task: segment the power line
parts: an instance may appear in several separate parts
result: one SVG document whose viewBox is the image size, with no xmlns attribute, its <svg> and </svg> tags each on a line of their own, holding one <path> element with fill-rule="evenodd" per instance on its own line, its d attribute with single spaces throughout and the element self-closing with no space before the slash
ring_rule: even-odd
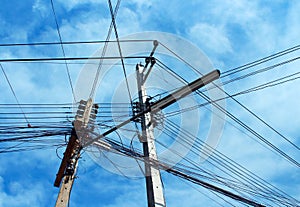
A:
<svg viewBox="0 0 300 207">
<path fill-rule="evenodd" d="M 282 56 L 296 51 L 300 49 L 300 45 L 295 45 L 297 46 L 294 46 L 279 52 L 273 54 L 260 59 L 254 61 L 243 65 L 232 69 L 230 69 L 226 71 L 222 72 L 222 74 L 221 78 L 234 74 L 258 65 L 274 59 Z"/>
<path fill-rule="evenodd" d="M 235 81 L 250 77 L 251 76 L 264 72 L 265 72 L 278 67 L 286 64 L 291 63 L 300 59 L 300 56 L 294 58 L 278 63 L 271 66 L 266 67 L 244 75 L 240 76 L 237 77 L 224 82 L 223 81 L 223 85 L 225 85 L 229 83 L 235 82 Z"/>
<path fill-rule="evenodd" d="M 50 0 L 53 13 L 55 21 L 57 33 L 58 33 L 60 44 L 62 51 L 64 59 L 66 57 L 64 47 L 62 43 L 62 39 L 58 23 L 57 18 L 54 7 L 53 0 Z M 71 89 L 71 90 L 73 97 L 75 103 L 76 101 L 76 99 L 74 90 L 71 77 L 70 74 L 69 68 L 68 65 L 67 60 L 65 60 L 65 64 L 68 77 L 69 82 Z"/>
<path fill-rule="evenodd" d="M 92 40 L 90 41 L 71 41 L 53 42 L 41 42 L 23 43 L 12 43 L 0 44 L 0 47 L 9 47 L 28 46 L 37 46 L 54 45 L 59 45 L 63 44 L 64 45 L 89 44 L 96 44 L 111 43 L 115 43 L 118 41 L 116 40 Z M 126 43 L 135 42 L 152 42 L 155 40 L 149 39 L 138 39 L 136 40 L 118 40 L 121 42 L 128 42 Z"/>
<path fill-rule="evenodd" d="M 167 134 L 167 136 L 172 138 L 176 137 L 179 131 L 183 134 L 183 138 L 179 139 L 183 147 L 191 146 L 190 141 L 193 141 L 191 152 L 196 155 L 200 152 L 207 154 L 213 150 L 214 152 L 209 158 L 206 162 L 210 163 L 217 169 L 226 174 L 232 178 L 236 176 L 247 182 L 251 182 L 245 187 L 253 188 L 254 192 L 265 192 L 269 194 L 276 194 L 276 196 L 284 198 L 283 194 L 289 196 L 281 191 L 277 189 L 269 183 L 265 181 L 232 160 L 225 155 L 220 152 L 216 149 L 214 149 L 193 135 L 187 130 L 180 127 L 176 124 L 170 120 L 166 119 L 166 120 L 169 125 L 164 129 L 163 134 L 169 131 L 173 134 Z M 195 161 L 188 159 L 182 158 L 192 164 L 197 169 L 201 171 L 203 167 L 200 170 L 200 166 Z M 286 199 L 293 203 L 296 202 L 300 203 L 293 198 L 290 199 L 286 198 Z M 157 140 L 155 141 L 161 145 L 161 143 Z M 217 164 L 213 164 L 210 160 L 211 160 Z M 258 186 L 258 188 L 254 188 L 252 187 Z M 242 181 L 239 178 L 238 181 Z M 271 188 L 268 187 L 271 186 Z"/>
<path fill-rule="evenodd" d="M 213 103 L 213 104 L 219 101 L 229 98 L 231 98 L 243 108 L 260 121 L 286 141 L 294 147 L 299 150 L 299 147 L 294 143 L 277 130 L 269 124 L 242 104 L 237 100 L 234 97 L 239 95 L 252 92 L 253 89 L 249 89 L 244 91 L 231 95 L 228 93 L 224 91 L 224 92 L 226 95 L 226 96 L 216 100 L 207 100 L 207 102 L 191 107 L 187 108 L 188 109 L 183 109 L 177 112 L 172 112 L 168 114 L 171 115 L 175 115 L 178 113 L 190 110 L 196 109 L 196 108 L 205 106 L 211 103 Z M 174 72 L 173 70 L 158 60 L 160 66 L 167 69 L 167 71 L 171 71 Z M 274 66 L 278 67 L 280 65 L 286 64 L 291 62 L 291 60 L 289 60 L 282 63 L 277 64 Z M 210 90 L 213 88 L 217 87 L 215 84 L 214 86 L 209 88 L 208 90 Z M 266 68 L 272 68 L 274 67 L 273 66 L 269 67 Z M 297 59 L 292 59 L 292 61 L 295 60 Z M 286 78 L 287 77 L 283 77 L 282 79 Z M 266 87 L 262 87 L 261 89 L 265 88 Z M 201 91 L 198 93 L 202 93 Z M 289 81 L 287 80 L 288 81 L 283 81 L 285 82 Z M 177 74 L 176 74 L 177 76 L 179 75 Z"/>
<path fill-rule="evenodd" d="M 98 65 L 98 66 L 94 80 L 90 95 L 90 97 L 93 97 L 96 89 L 96 86 L 98 82 L 100 71 L 103 65 L 103 61 L 104 60 L 100 59 Z M 106 37 L 106 38 L 104 46 L 102 50 L 101 57 L 104 57 L 107 49 L 108 45 L 112 30 L 113 26 L 113 22 L 112 20 Z M 116 6 L 115 8 L 114 15 L 118 15 L 117 14 L 119 7 L 120 1 L 118 1 Z"/>
<path fill-rule="evenodd" d="M 0 59 L 0 62 L 28 62 L 47 61 L 60 61 L 71 60 L 75 61 L 82 60 L 106 60 L 104 59 L 111 60 L 116 60 L 120 59 L 120 56 L 112 56 L 100 57 L 94 56 L 92 57 L 59 57 L 41 58 L 20 58 L 4 59 Z M 147 57 L 148 56 L 126 56 L 122 58 L 125 59 L 143 59 Z"/>
<path fill-rule="evenodd" d="M 12 93 L 13 93 L 13 95 L 16 101 L 18 106 L 22 113 L 24 118 L 26 121 L 29 127 L 30 126 L 31 126 L 21 106 L 14 90 L 11 84 L 5 71 L 1 63 L 0 62 L 0 66 L 3 73 L 6 79 L 7 83 L 8 83 Z"/>
<path fill-rule="evenodd" d="M 238 118 L 215 102 L 213 103 L 211 99 L 200 91 L 199 90 L 195 92 L 207 101 L 211 103 L 215 106 L 222 112 L 224 113 L 230 118 L 237 123 L 243 128 L 245 129 L 271 148 L 286 159 L 287 160 L 292 163 L 299 167 L 300 167 L 300 163 L 288 155 L 270 142 L 265 138 L 259 134 L 254 130 L 250 127 L 244 123 Z M 179 80 L 186 84 L 187 84 L 187 81 L 181 76 L 168 67 L 167 66 L 165 67 L 169 70 L 165 70 L 168 72 L 172 72 L 170 74 Z M 165 46 L 163 46 L 167 49 L 188 65 L 201 75 L 202 75 L 199 71 L 179 56 L 171 50 Z M 216 84 L 212 83 L 213 84 L 226 94 L 226 95 L 230 97 L 230 94 L 229 94 L 218 86 Z M 236 101 L 238 100 L 232 99 L 235 101 L 239 104 L 240 103 Z M 163 64 L 162 62 L 159 63 Z"/>
<path fill-rule="evenodd" d="M 112 20 L 113 28 L 114 28 L 115 36 L 117 41 L 118 49 L 122 66 L 123 74 L 125 78 L 126 86 L 129 98 L 131 105 L 132 109 L 133 108 L 131 92 L 130 92 L 128 80 L 125 67 L 124 61 L 120 44 L 119 36 L 118 35 L 116 23 L 115 19 L 115 15 L 113 11 L 112 6 L 111 0 L 108 0 L 109 7 Z M 115 11 L 118 7 L 119 9 L 120 0 L 118 0 Z"/>
<path fill-rule="evenodd" d="M 208 183 L 190 175 L 184 173 L 177 169 L 173 168 L 169 168 L 168 165 L 161 161 L 155 160 L 151 160 L 150 159 L 149 164 L 157 168 L 158 167 L 168 172 L 179 176 L 189 181 L 207 188 L 231 198 L 254 206 L 264 206 L 259 204 L 251 199 L 248 199 L 221 188 Z M 135 150 L 133 152 L 131 149 L 127 148 L 123 145 L 121 146 L 116 142 L 106 138 L 103 138 L 113 147 L 111 148 L 117 152 L 114 153 L 119 153 L 124 154 L 135 159 L 142 161 L 144 160 L 143 157 L 140 152 Z"/>
</svg>

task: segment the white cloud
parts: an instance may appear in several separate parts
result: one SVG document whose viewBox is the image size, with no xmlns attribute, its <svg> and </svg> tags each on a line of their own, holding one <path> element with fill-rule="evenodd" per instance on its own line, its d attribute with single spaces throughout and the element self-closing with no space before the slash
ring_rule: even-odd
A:
<svg viewBox="0 0 300 207">
<path fill-rule="evenodd" d="M 214 62 L 226 67 L 239 65 L 280 50 L 296 44 L 299 38 L 299 2 L 291 1 L 285 17 L 276 16 L 272 10 L 273 6 L 280 6 L 281 2 L 277 1 L 268 7 L 257 1 L 224 1 L 194 2 L 170 1 L 156 2 L 132 0 L 128 3 L 122 3 L 117 19 L 117 23 L 120 36 L 143 30 L 143 28 L 177 32 L 194 41 L 201 48 L 209 52 Z M 49 152 L 42 151 L 19 155 L 14 154 L 1 160 L 0 183 L 0 206 L 8 206 L 7 202 L 12 202 L 11 206 L 46 206 L 49 200 L 54 201 L 56 195 L 48 182 L 53 181 L 59 162 L 54 151 Z M 21 102 L 40 101 L 58 102 L 63 101 L 71 102 L 71 96 L 64 65 L 47 67 L 42 65 L 30 66 L 19 64 L 4 64 L 6 70 L 18 97 Z M 294 82 L 289 85 L 271 89 L 243 96 L 239 100 L 278 129 L 289 135 L 297 140 L 297 127 L 300 123 L 297 118 L 300 113 L 298 95 L 298 82 Z M 105 38 L 110 21 L 107 3 L 94 0 L 84 1 L 74 0 L 54 2 L 56 8 L 63 7 L 68 13 L 58 13 L 63 41 L 78 40 L 100 40 Z M 89 197 L 91 192 L 96 192 L 85 202 L 90 202 L 97 207 L 99 198 L 106 200 L 106 206 L 143 206 L 145 199 L 143 181 L 135 183 L 134 192 L 125 179 L 116 183 L 114 175 L 102 178 L 103 169 L 97 166 L 92 176 L 83 173 L 76 183 L 78 183 L 71 198 L 74 206 L 77 200 L 84 204 L 81 197 Z M 239 132 L 227 127 L 218 149 L 270 181 L 274 180 L 278 174 L 292 174 L 297 175 L 298 171 L 288 163 L 269 152 Z M 3 41 L 20 42 L 27 42 L 29 33 L 33 31 L 37 40 L 48 41 L 58 40 L 57 32 L 54 24 L 51 10 L 45 10 L 46 6 L 42 1 L 36 0 L 32 6 L 33 12 L 40 13 L 43 18 L 49 18 L 49 25 L 41 30 L 36 28 L 36 23 L 41 20 L 35 17 L 32 24 L 15 28 L 14 25 L 8 25 L 4 17 L 0 24 L 3 29 Z M 289 150 L 283 142 L 278 141 L 277 137 L 254 119 L 239 107 L 230 103 L 228 109 L 251 126 L 277 144 L 281 148 Z M 22 160 L 21 165 L 25 174 L 31 174 L 36 164 L 47 165 L 46 169 L 38 169 L 37 174 L 49 173 L 44 177 L 28 177 L 28 182 L 34 183 L 28 186 L 4 173 L 13 171 L 11 164 L 15 159 Z M 187 202 L 192 206 L 198 197 L 197 192 L 189 191 L 189 189 L 181 190 L 180 185 L 176 185 L 176 180 L 173 185 L 169 181 L 166 186 L 169 204 L 178 204 L 181 200 L 177 197 L 185 196 Z M 22 57 L 46 55 L 54 55 L 61 56 L 61 49 L 57 48 L 35 50 L 31 49 L 5 50 L 1 48 L 2 58 L 9 57 Z M 238 90 L 282 76 L 283 71 L 287 71 L 291 67 L 264 75 L 226 87 L 228 91 Z M 73 56 L 80 55 L 88 56 L 94 53 L 95 47 L 66 46 L 67 55 Z M 6 83 L 5 79 L 1 79 L 1 89 L 4 100 L 8 99 L 14 101 Z M 80 8 L 83 4 L 90 5 L 84 16 L 70 15 L 69 12 L 76 8 Z M 288 185 L 287 192 L 292 192 L 291 188 L 299 188 L 298 182 L 296 187 L 293 182 L 298 178 L 291 178 L 285 183 L 278 183 L 279 188 Z M 91 5 L 100 6 L 105 4 L 103 10 L 107 16 L 102 16 L 93 10 Z M 120 194 L 109 201 L 102 197 L 109 196 L 109 192 L 118 189 Z M 78 68 L 72 68 L 72 76 L 75 84 Z M 44 184 L 45 180 L 52 193 L 47 194 Z M 90 192 L 83 192 L 85 186 L 89 186 Z M 101 181 L 110 187 L 102 187 Z M 93 164 L 89 163 L 87 167 L 89 170 Z M 297 70 L 299 65 L 292 66 Z M 46 74 L 39 73 L 42 69 Z M 4 188 L 10 190 L 11 192 L 4 191 Z M 48 172 L 53 171 L 53 175 Z"/>
<path fill-rule="evenodd" d="M 8 183 L 9 189 L 9 193 L 6 192 L 1 189 L 0 194 L 0 206 L 2 207 L 9 206 L 13 207 L 32 206 L 39 206 L 43 205 L 43 201 L 46 195 L 45 190 L 43 185 L 39 183 L 33 183 L 26 186 L 16 182 L 11 182 L 13 183 Z"/>
<path fill-rule="evenodd" d="M 49 15 L 48 9 L 45 4 L 42 3 L 41 0 L 36 0 L 33 5 L 32 7 L 32 11 L 35 12 L 39 13 L 42 17 L 45 17 Z"/>
<path fill-rule="evenodd" d="M 300 22 L 298 21 L 300 17 L 299 11 L 300 7 L 300 2 L 298 1 L 291 1 L 290 4 L 291 4 L 289 8 L 287 13 L 287 17 L 283 20 L 285 20 L 282 33 L 284 34 L 282 39 L 281 37 L 280 39 L 280 43 L 282 40 L 282 45 L 286 45 L 285 44 L 293 46 L 298 43 L 299 43 L 300 29 Z"/>
<path fill-rule="evenodd" d="M 100 6 L 98 5 L 103 3 L 101 1 L 93 0 L 88 0 L 84 1 L 78 0 L 58 0 L 57 4 L 60 5 L 61 5 L 68 11 L 69 11 L 77 7 L 79 7 L 84 4 L 94 4 Z"/>
<path fill-rule="evenodd" d="M 231 44 L 226 34 L 222 28 L 205 23 L 197 23 L 197 24 L 190 28 L 189 33 L 190 36 L 197 42 L 201 49 L 202 48 L 207 48 L 207 49 L 212 51 L 215 53 L 219 54 L 221 53 L 232 52 Z"/>
</svg>

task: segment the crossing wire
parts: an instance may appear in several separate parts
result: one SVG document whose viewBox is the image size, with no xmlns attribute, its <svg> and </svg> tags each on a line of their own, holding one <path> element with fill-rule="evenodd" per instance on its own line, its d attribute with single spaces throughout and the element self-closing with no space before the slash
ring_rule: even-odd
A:
<svg viewBox="0 0 300 207">
<path fill-rule="evenodd" d="M 185 179 L 188 178 L 187 180 L 195 183 L 204 187 L 215 191 L 238 201 L 244 202 L 254 206 L 264 206 L 259 204 L 252 199 L 248 199 L 244 197 L 238 195 L 210 184 L 207 182 L 203 181 L 198 178 L 180 171 L 179 168 L 170 168 L 168 167 L 168 163 L 164 163 L 163 161 L 159 160 L 151 160 L 150 158 L 150 163 L 153 167 L 157 168 L 158 167 L 166 171 L 167 172 L 176 174 Z M 112 150 L 114 150 L 118 153 L 124 154 L 135 159 L 137 159 L 141 161 L 145 161 L 139 150 L 134 150 L 134 151 L 123 145 L 121 146 L 116 142 L 105 137 L 104 140 L 110 144 L 111 144 L 112 148 Z M 189 171 L 183 170 L 187 173 Z"/>
<path fill-rule="evenodd" d="M 258 192 L 264 192 L 265 188 L 271 195 L 275 193 L 279 197 L 285 197 L 281 195 L 289 196 L 283 192 L 279 191 L 270 184 L 255 175 L 229 158 L 227 157 L 216 149 L 211 148 L 211 147 L 193 135 L 188 131 L 180 127 L 176 124 L 170 120 L 166 119 L 166 120 L 170 127 L 164 129 L 163 134 L 169 131 L 173 134 L 168 134 L 166 135 L 174 139 L 177 135 L 179 131 L 183 133 L 184 137 L 185 138 L 179 139 L 183 147 L 191 146 L 191 143 L 189 143 L 189 140 L 195 140 L 192 146 L 191 152 L 195 153 L 197 156 L 199 152 L 203 152 L 205 154 L 213 150 L 214 152 L 209 158 L 207 162 L 215 166 L 216 169 L 220 169 L 220 171 L 225 173 L 232 177 L 232 175 L 235 175 L 239 177 L 243 180 L 246 179 L 252 183 L 247 187 L 252 188 L 258 185 L 259 189 L 253 189 Z M 188 160 L 188 163 L 191 163 L 195 167 L 201 171 L 197 163 L 192 160 Z M 299 202 L 292 198 L 290 198 L 291 202 Z M 216 164 L 211 163 L 209 160 L 216 162 Z M 157 140 L 155 141 L 161 145 L 161 143 Z M 233 174 L 228 174 L 227 171 L 233 173 Z M 272 189 L 268 187 L 269 185 Z M 183 158 L 185 160 L 187 159 Z M 263 181 L 263 183 L 260 182 Z"/>
<path fill-rule="evenodd" d="M 233 82 L 244 79 L 249 77 L 260 73 L 265 72 L 278 67 L 286 64 L 291 63 L 300 59 L 300 56 L 294 58 L 278 63 L 271 66 L 266 67 L 244 75 L 240 76 L 237 77 L 224 82 L 223 81 L 223 85 L 226 85 Z M 215 85 L 214 87 L 216 87 Z"/>
<path fill-rule="evenodd" d="M 14 90 L 11 83 L 10 82 L 6 73 L 1 63 L 0 62 L 0 66 L 2 71 L 9 86 L 11 91 L 12 92 L 15 99 L 19 108 L 21 111 L 26 122 L 27 122 L 28 126 L 30 126 L 29 120 L 27 118 L 21 106 Z"/>
<path fill-rule="evenodd" d="M 268 88 L 268 87 L 272 87 L 277 86 L 282 84 L 300 79 L 300 76 L 296 76 L 296 75 L 300 75 L 300 72 L 298 72 L 291 74 L 274 80 L 255 86 L 236 93 L 230 95 L 233 97 L 245 94 L 250 93 Z M 206 102 L 193 106 L 170 112 L 164 114 L 168 117 L 173 116 L 174 116 L 187 111 L 194 110 L 198 108 L 202 107 L 211 103 L 217 102 L 222 100 L 230 98 L 229 96 L 226 96 L 221 98 L 213 100 L 210 102 Z M 162 67 L 164 66 L 159 66 Z M 297 77 L 292 77 L 295 76 Z"/>
<path fill-rule="evenodd" d="M 0 47 L 9 47 L 28 46 L 36 46 L 53 45 L 57 45 L 64 44 L 62 45 L 85 44 L 94 44 L 111 43 L 115 43 L 118 41 L 116 40 L 92 40 L 90 41 L 71 41 L 53 42 L 40 42 L 22 43 L 8 43 L 0 44 Z M 118 40 L 121 42 L 130 42 L 134 43 L 139 42 L 152 42 L 155 40 L 149 39 L 137 39 L 135 40 Z"/>
<path fill-rule="evenodd" d="M 117 30 L 117 27 L 115 19 L 115 15 L 113 11 L 112 6 L 111 0 L 108 0 L 109 7 L 112 21 L 113 26 L 115 34 L 116 39 L 117 41 L 118 49 L 122 66 L 123 74 L 124 75 L 126 84 L 127 90 L 129 97 L 130 102 L 133 109 L 133 106 L 131 92 L 130 92 L 128 80 L 125 67 L 124 61 L 121 48 L 120 42 Z M 119 8 L 120 0 L 118 0 L 117 5 L 116 7 Z"/>
<path fill-rule="evenodd" d="M 212 103 L 229 98 L 233 99 L 233 100 L 257 119 L 269 128 L 286 141 L 298 150 L 300 150 L 300 148 L 294 143 L 277 130 L 269 124 L 256 114 L 254 113 L 250 110 L 244 105 L 236 99 L 233 97 L 243 94 L 252 92 L 255 90 L 259 90 L 254 88 L 253 89 L 249 89 L 232 95 L 224 91 L 226 94 L 226 96 L 217 100 L 212 100 L 202 105 L 202 106 L 208 104 L 208 103 Z M 271 66 L 249 73 L 251 74 L 244 75 L 228 81 L 224 83 L 221 83 L 224 85 L 228 83 L 248 77 L 256 74 L 262 72 L 290 63 L 300 59 L 300 57 L 296 57 Z M 292 74 L 276 80 L 277 81 L 293 76 L 300 74 L 298 72 L 293 74 Z M 263 84 L 258 88 L 262 89 L 266 88 L 268 84 Z M 160 62 L 159 66 L 167 68 L 168 70 L 172 70 L 166 66 L 162 66 L 161 62 L 158 59 L 158 62 Z M 299 77 L 295 78 L 291 78 L 293 79 L 283 81 L 282 83 L 298 79 Z M 210 90 L 219 86 L 215 85 L 209 88 L 206 90 Z M 278 83 L 276 84 L 272 84 L 272 86 L 274 86 L 278 85 Z M 191 107 L 192 110 L 195 107 Z M 272 83 L 273 81 L 269 82 Z"/>
<path fill-rule="evenodd" d="M 107 49 L 111 34 L 113 26 L 113 20 L 112 20 L 107 34 L 104 46 L 102 50 L 101 57 L 102 57 L 99 61 L 98 66 L 95 77 L 93 83 L 93 84 L 89 98 L 90 97 L 91 99 L 94 95 L 96 90 L 96 88 L 98 82 L 100 71 L 102 67 L 103 63 L 103 59 L 102 59 L 105 55 Z M 118 1 L 115 8 L 114 12 L 114 16 L 116 16 L 118 12 L 120 1 L 121 0 L 118 0 Z"/>
<path fill-rule="evenodd" d="M 126 87 L 128 95 L 130 101 L 131 109 L 132 114 L 134 114 L 134 110 L 132 97 L 129 86 L 128 79 L 124 62 L 124 59 L 122 53 L 119 37 L 117 29 L 116 20 L 116 14 L 120 4 L 121 0 L 118 0 L 115 11 L 114 13 L 113 10 L 111 0 L 108 0 L 109 8 L 111 16 L 112 21 L 111 22 L 113 26 L 115 35 L 117 41 L 118 49 L 120 57 L 122 68 L 123 74 L 125 79 Z M 135 125 L 136 132 L 138 136 L 139 131 L 138 128 L 137 123 L 133 124 Z"/>
<path fill-rule="evenodd" d="M 278 52 L 255 61 L 248 63 L 238 67 L 230 69 L 226 71 L 222 72 L 221 78 L 222 77 L 224 77 L 229 76 L 238 72 L 240 72 L 242 71 L 258 65 L 274 59 L 282 56 L 296 51 L 300 49 L 300 45 L 295 45 L 297 46 L 294 46 L 284 50 Z"/>
<path fill-rule="evenodd" d="M 62 43 L 62 39 L 58 23 L 56 13 L 54 7 L 53 0 L 50 0 L 53 14 L 54 16 L 56 27 L 57 32 L 59 37 L 60 45 L 62 50 L 63 56 L 64 58 L 66 57 L 64 47 Z M 64 59 L 65 63 L 67 73 L 70 86 L 71 87 L 71 91 L 73 96 L 74 102 L 76 102 L 76 99 L 74 90 L 71 77 L 67 61 L 68 60 Z"/>
<path fill-rule="evenodd" d="M 289 161 L 299 167 L 300 167 L 300 163 L 295 160 L 267 140 L 245 124 L 239 119 L 225 109 L 221 107 L 218 103 L 214 103 L 212 104 L 218 108 L 218 109 L 224 113 L 230 118 L 241 126 L 245 129 L 250 132 L 274 150 L 284 157 Z M 249 112 L 251 112 L 250 114 L 257 118 L 260 121 L 264 120 L 261 118 L 250 110 L 244 105 L 240 102 L 234 98 L 228 93 L 225 91 L 219 86 L 213 83 L 215 87 L 216 87 L 220 89 L 227 96 L 228 96 L 239 105 L 243 108 L 245 109 Z M 191 68 L 200 75 L 204 75 L 200 72 L 193 66 L 182 58 L 169 48 L 162 43 L 159 44 L 161 45 L 166 49 Z M 180 75 L 176 74 L 173 70 L 168 67 L 165 68 L 169 69 L 165 71 L 171 71 L 169 72 L 175 73 L 170 75 L 172 75 L 179 80 L 186 84 L 187 84 L 187 81 L 183 79 Z M 198 90 L 196 93 L 206 100 L 206 101 L 211 102 L 212 100 L 200 91 Z M 271 130 L 275 131 L 273 127 L 270 128 L 270 125 L 265 125 L 268 126 Z M 277 130 L 274 132 L 278 134 L 278 131 Z M 159 63 L 164 65 L 166 65 L 161 62 Z M 262 123 L 266 123 L 267 122 L 263 121 Z M 290 140 L 288 142 L 292 143 Z M 287 63 L 289 62 L 291 61 L 287 61 Z M 295 144 L 292 146 L 296 146 Z"/>
</svg>

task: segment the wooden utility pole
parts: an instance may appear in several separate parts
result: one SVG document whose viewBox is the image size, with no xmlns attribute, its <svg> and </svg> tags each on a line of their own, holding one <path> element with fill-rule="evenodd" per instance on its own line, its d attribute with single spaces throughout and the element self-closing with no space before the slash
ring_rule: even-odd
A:
<svg viewBox="0 0 300 207">
<path fill-rule="evenodd" d="M 89 138 L 89 131 L 93 131 L 94 123 L 96 117 L 98 106 L 93 104 L 91 97 L 88 101 L 81 100 L 77 111 L 70 138 L 66 149 L 54 183 L 55 188 L 60 186 L 59 193 L 56 202 L 55 207 L 65 207 L 68 205 L 73 184 L 76 177 L 76 173 L 78 164 L 78 161 L 80 157 L 80 153 L 82 146 Z"/>
<path fill-rule="evenodd" d="M 143 146 L 143 153 L 145 165 L 145 174 L 147 193 L 148 207 L 165 207 L 166 205 L 163 190 L 162 182 L 159 167 L 154 164 L 158 162 L 156 151 L 154 134 L 153 133 L 154 127 L 153 125 L 155 120 L 152 120 L 153 114 L 169 106 L 194 91 L 219 78 L 220 76 L 220 71 L 215 70 L 192 82 L 159 100 L 153 103 L 150 102 L 150 99 L 147 95 L 145 87 L 145 82 L 155 62 L 154 57 L 148 57 L 151 59 L 146 59 L 146 66 L 140 65 L 142 64 L 136 66 L 136 70 L 139 100 L 137 114 L 100 135 L 94 138 L 90 137 L 90 132 L 94 132 L 94 124 L 96 117 L 98 106 L 94 104 L 91 98 L 86 101 L 80 100 L 71 135 L 54 183 L 54 186 L 59 187 L 61 185 L 58 197 L 56 203 L 55 207 L 66 207 L 69 202 L 71 190 L 73 185 L 81 149 L 92 144 L 107 150 L 111 149 L 111 145 L 99 139 L 104 137 L 132 121 L 138 121 L 141 123 L 142 133 L 139 139 Z M 146 67 L 151 63 L 149 69 Z"/>
<path fill-rule="evenodd" d="M 148 160 L 157 160 L 156 148 L 155 146 L 153 130 L 153 121 L 151 118 L 151 112 L 147 112 L 141 116 L 141 122 L 142 134 L 140 140 L 143 145 L 143 149 L 145 164 L 145 171 L 146 187 L 147 193 L 148 207 L 156 207 L 160 206 L 162 207 L 166 206 L 161 178 L 160 172 L 157 166 L 153 166 Z M 145 67 L 141 65 L 137 65 L 136 70 L 138 90 L 139 100 L 139 106 L 141 111 L 145 111 L 149 106 L 149 100 L 146 93 L 145 85 L 144 71 Z"/>
<path fill-rule="evenodd" d="M 65 207 L 68 205 L 69 201 L 70 195 L 74 181 L 78 164 L 78 160 L 80 156 L 80 148 L 79 141 L 74 128 L 73 127 L 72 132 L 72 133 L 70 138 L 62 161 L 57 175 L 54 184 L 54 186 L 59 187 L 61 182 L 62 180 L 62 182 L 56 202 L 55 206 L 58 207 Z"/>
</svg>

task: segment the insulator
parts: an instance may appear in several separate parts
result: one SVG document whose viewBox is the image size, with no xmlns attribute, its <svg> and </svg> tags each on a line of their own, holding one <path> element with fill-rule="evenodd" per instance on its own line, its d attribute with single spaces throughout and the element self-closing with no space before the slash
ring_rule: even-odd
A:
<svg viewBox="0 0 300 207">
<path fill-rule="evenodd" d="M 140 123 L 141 122 L 141 118 L 137 118 L 132 121 L 135 122 Z"/>
<path fill-rule="evenodd" d="M 96 119 L 96 114 L 90 114 L 90 119 Z"/>
<path fill-rule="evenodd" d="M 81 100 L 80 101 L 80 105 L 86 105 L 87 103 L 87 101 Z"/>
<path fill-rule="evenodd" d="M 78 109 L 76 114 L 80 116 L 83 116 L 84 111 L 80 110 L 79 111 Z"/>
<path fill-rule="evenodd" d="M 137 111 L 140 111 L 141 106 L 139 102 L 134 102 L 133 105 L 133 109 Z"/>
<path fill-rule="evenodd" d="M 95 120 L 89 120 L 88 125 L 90 126 L 94 126 L 95 124 Z"/>
<path fill-rule="evenodd" d="M 82 110 L 85 110 L 86 106 L 82 105 L 80 105 L 79 104 L 78 109 Z"/>
<path fill-rule="evenodd" d="M 146 57 L 145 60 L 146 66 L 144 67 L 147 67 L 151 60 L 150 61 L 150 57 Z"/>
<path fill-rule="evenodd" d="M 156 62 L 156 60 L 153 56 L 151 59 L 151 67 L 153 67 L 153 66 Z"/>
<path fill-rule="evenodd" d="M 97 109 L 93 109 L 92 108 L 91 113 L 97 114 L 98 112 L 98 110 Z"/>
</svg>

